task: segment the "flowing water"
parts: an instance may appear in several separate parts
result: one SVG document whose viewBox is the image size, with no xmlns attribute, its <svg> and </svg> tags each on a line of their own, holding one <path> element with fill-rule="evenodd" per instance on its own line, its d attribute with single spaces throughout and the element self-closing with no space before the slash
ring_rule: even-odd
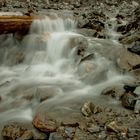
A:
<svg viewBox="0 0 140 140">
<path fill-rule="evenodd" d="M 21 42 L 17 41 L 12 35 L 4 36 L 0 37 L 1 47 L 0 54 L 1 58 L 0 63 L 1 63 L 0 70 L 0 95 L 2 99 L 0 102 L 0 116 L 1 124 L 11 119 L 22 119 L 31 121 L 36 109 L 44 103 L 44 102 L 40 103 L 40 100 L 43 100 L 41 96 L 49 96 L 45 103 L 49 105 L 53 105 L 57 106 L 61 104 L 62 107 L 64 102 L 65 103 L 71 100 L 78 100 L 93 96 L 97 100 L 101 99 L 100 94 L 102 90 L 109 86 L 118 85 L 123 85 L 123 84 L 133 80 L 132 76 L 122 74 L 117 70 L 114 62 L 115 56 L 117 50 L 122 47 L 121 44 L 118 43 L 116 35 L 114 31 L 114 27 L 110 29 L 109 26 L 106 31 L 111 37 L 108 39 L 99 39 L 87 37 L 76 33 L 76 22 L 70 19 L 63 19 L 56 17 L 47 17 L 42 20 L 38 20 L 33 23 L 29 34 L 25 36 Z M 95 56 L 89 60 L 81 61 L 81 56 L 86 56 L 92 52 Z M 114 26 L 114 19 L 111 19 L 112 26 Z M 115 102 L 110 102 L 110 104 L 115 104 Z M 80 54 L 77 53 L 81 50 Z M 50 93 L 50 95 L 46 94 Z"/>
</svg>

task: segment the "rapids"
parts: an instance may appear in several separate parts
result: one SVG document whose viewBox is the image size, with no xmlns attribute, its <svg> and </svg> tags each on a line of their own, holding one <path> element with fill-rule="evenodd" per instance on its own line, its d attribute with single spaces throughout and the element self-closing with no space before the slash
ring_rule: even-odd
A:
<svg viewBox="0 0 140 140">
<path fill-rule="evenodd" d="M 99 100 L 101 91 L 109 86 L 116 85 L 122 85 L 134 79 L 131 75 L 125 75 L 116 69 L 115 62 L 113 62 L 117 49 L 123 47 L 117 42 L 118 34 L 115 34 L 114 19 L 110 19 L 111 21 L 112 27 L 107 26 L 106 31 L 110 37 L 107 39 L 100 39 L 87 37 L 80 34 L 76 33 L 76 21 L 69 19 L 64 19 L 56 17 L 47 17 L 42 20 L 36 20 L 32 25 L 29 34 L 25 36 L 22 41 L 17 40 L 11 35 L 5 36 L 1 36 L 0 40 L 1 44 L 0 53 L 1 58 L 0 63 L 0 95 L 2 99 L 0 103 L 0 115 L 1 125 L 6 122 L 12 119 L 21 119 L 31 121 L 36 109 L 40 107 L 44 102 L 50 105 L 62 105 L 70 100 L 78 100 L 86 98 L 91 96 Z M 45 101 L 40 104 L 40 98 L 39 93 L 43 88 L 53 90 L 53 94 Z M 95 55 L 92 59 L 81 62 L 81 57 L 87 55 L 92 53 Z M 82 54 L 78 56 L 77 51 L 82 48 Z M 24 96 L 33 96 L 31 100 L 27 100 Z M 110 104 L 115 104 L 115 102 L 111 102 Z M 33 93 L 33 95 L 29 94 Z"/>
</svg>

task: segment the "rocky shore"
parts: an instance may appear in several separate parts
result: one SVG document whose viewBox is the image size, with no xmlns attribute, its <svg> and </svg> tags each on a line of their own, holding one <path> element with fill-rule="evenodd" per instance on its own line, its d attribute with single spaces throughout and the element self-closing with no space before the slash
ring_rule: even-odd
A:
<svg viewBox="0 0 140 140">
<path fill-rule="evenodd" d="M 77 21 L 77 25 L 78 27 L 75 31 L 92 39 L 100 39 L 101 41 L 109 39 L 113 39 L 118 37 L 119 43 L 115 45 L 119 46 L 108 51 L 107 48 L 100 50 L 97 48 L 93 48 L 110 60 L 113 60 L 113 66 L 122 74 L 128 74 L 133 75 L 134 79 L 133 82 L 126 83 L 119 85 L 117 84 L 113 86 L 103 89 L 98 98 L 91 96 L 83 99 L 83 98 L 78 101 L 75 99 L 63 103 L 64 107 L 63 109 L 56 105 L 52 105 L 48 107 L 47 100 L 51 98 L 59 90 L 54 88 L 42 87 L 37 91 L 38 93 L 39 102 L 40 106 L 33 115 L 33 119 L 25 121 L 17 120 L 11 120 L 4 125 L 1 132 L 2 138 L 5 140 L 76 140 L 140 140 L 140 5 L 140 1 L 118 0 L 79 0 L 18 0 L 2 0 L 0 3 L 0 10 L 4 12 L 14 12 L 18 11 L 24 14 L 29 15 L 35 14 L 36 15 L 51 15 L 51 13 L 56 13 L 64 18 L 69 17 Z M 34 100 L 35 91 L 34 87 L 27 86 L 26 88 L 13 90 L 13 95 L 21 94 L 24 93 L 23 100 L 31 101 Z M 106 29 L 113 27 L 115 21 L 115 30 L 117 34 L 116 36 L 111 35 L 106 32 Z M 16 54 L 17 63 L 22 63 L 24 56 L 23 54 Z M 89 56 L 83 57 L 82 56 L 81 63 L 94 57 L 94 55 Z M 13 102 L 11 108 L 18 105 L 22 105 L 21 101 Z M 117 103 L 114 105 L 110 105 L 105 102 L 111 101 Z M 0 105 L 0 112 L 3 112 L 5 108 Z M 83 50 L 79 50 L 79 54 L 81 55 Z M 0 104 L 3 99 L 0 95 Z M 8 85 L 7 81 L 4 85 Z M 109 19 L 114 19 L 113 21 Z M 1 88 L 3 85 L 0 85 Z"/>
</svg>

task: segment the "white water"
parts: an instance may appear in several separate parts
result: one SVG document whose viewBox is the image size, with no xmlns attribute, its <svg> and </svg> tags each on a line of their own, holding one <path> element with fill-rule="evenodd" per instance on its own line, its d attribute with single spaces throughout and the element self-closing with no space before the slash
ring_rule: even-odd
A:
<svg viewBox="0 0 140 140">
<path fill-rule="evenodd" d="M 89 96 L 100 96 L 101 91 L 107 87 L 113 85 L 121 85 L 134 79 L 128 75 L 123 75 L 118 72 L 117 71 L 112 61 L 103 56 L 98 51 L 94 53 L 96 58 L 86 61 L 79 64 L 80 58 L 77 54 L 77 48 L 81 47 L 85 47 L 86 51 L 85 55 L 89 53 L 88 49 L 100 48 L 105 51 L 107 46 L 111 50 L 112 47 L 116 48 L 116 43 L 113 42 L 112 39 L 107 40 L 91 39 L 83 36 L 74 32 L 76 25 L 75 21 L 68 19 L 64 20 L 56 17 L 52 19 L 47 17 L 43 20 L 38 20 L 34 22 L 31 28 L 30 34 L 26 36 L 20 45 L 15 44 L 12 37 L 8 37 L 3 43 L 2 46 L 6 46 L 8 48 L 2 48 L 3 53 L 1 54 L 3 57 L 3 62 L 1 59 L 0 76 L 0 94 L 2 98 L 0 105 L 0 119 L 2 123 L 14 118 L 22 119 L 27 120 L 32 120 L 32 112 L 35 108 L 39 106 L 39 99 L 38 90 L 44 88 L 55 89 L 53 97 L 47 100 L 48 104 L 50 103 L 58 105 L 60 103 L 66 102 L 73 99 L 86 98 Z M 23 52 L 25 56 L 24 62 L 20 64 L 15 65 L 16 61 L 15 57 L 18 52 Z M 33 94 L 33 100 L 29 101 L 23 97 L 30 94 Z M 107 41 L 112 45 L 108 46 Z M 115 38 L 116 42 L 118 40 Z M 110 33 L 110 30 L 107 32 Z"/>
</svg>

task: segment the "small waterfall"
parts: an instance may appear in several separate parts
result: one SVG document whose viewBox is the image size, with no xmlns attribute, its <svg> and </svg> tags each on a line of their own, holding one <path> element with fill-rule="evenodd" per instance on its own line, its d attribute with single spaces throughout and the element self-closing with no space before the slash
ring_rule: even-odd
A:
<svg viewBox="0 0 140 140">
<path fill-rule="evenodd" d="M 51 99 L 48 99 L 48 103 L 53 104 L 57 104 L 68 101 L 71 99 L 79 100 L 79 98 L 94 96 L 99 96 L 102 90 L 110 85 L 119 84 L 133 80 L 132 76 L 126 75 L 121 75 L 114 69 L 111 61 L 104 57 L 98 52 L 94 52 L 94 58 L 79 63 L 80 58 L 90 53 L 88 50 L 89 47 L 93 47 L 97 46 L 102 47 L 108 47 L 104 41 L 95 40 L 92 42 L 86 37 L 73 31 L 76 27 L 76 22 L 70 19 L 52 18 L 47 17 L 41 20 L 37 20 L 32 24 L 30 32 L 23 40 L 19 46 L 14 44 L 13 37 L 11 37 L 12 45 L 10 40 L 6 40 L 5 44 L 9 46 L 6 50 L 3 48 L 6 53 L 4 58 L 7 62 L 8 57 L 13 59 L 16 63 L 12 65 L 8 65 L 12 62 L 4 63 L 0 68 L 0 92 L 3 99 L 1 103 L 0 110 L 4 109 L 0 115 L 0 118 L 6 121 L 10 118 L 3 119 L 7 114 L 15 118 L 24 118 L 23 112 L 28 112 L 30 113 L 25 115 L 25 119 L 27 118 L 31 119 L 32 115 L 31 110 L 33 110 L 40 105 L 38 94 L 38 89 L 43 87 L 48 88 L 57 89 L 57 92 L 55 92 Z M 28 94 L 33 96 L 31 100 L 26 99 Z M 14 52 L 12 56 L 8 55 Z M 18 115 L 15 114 L 16 110 L 17 110 Z M 114 45 L 111 41 L 110 45 Z M 85 54 L 79 54 L 82 52 Z M 18 102 L 21 102 L 19 106 Z"/>
</svg>

